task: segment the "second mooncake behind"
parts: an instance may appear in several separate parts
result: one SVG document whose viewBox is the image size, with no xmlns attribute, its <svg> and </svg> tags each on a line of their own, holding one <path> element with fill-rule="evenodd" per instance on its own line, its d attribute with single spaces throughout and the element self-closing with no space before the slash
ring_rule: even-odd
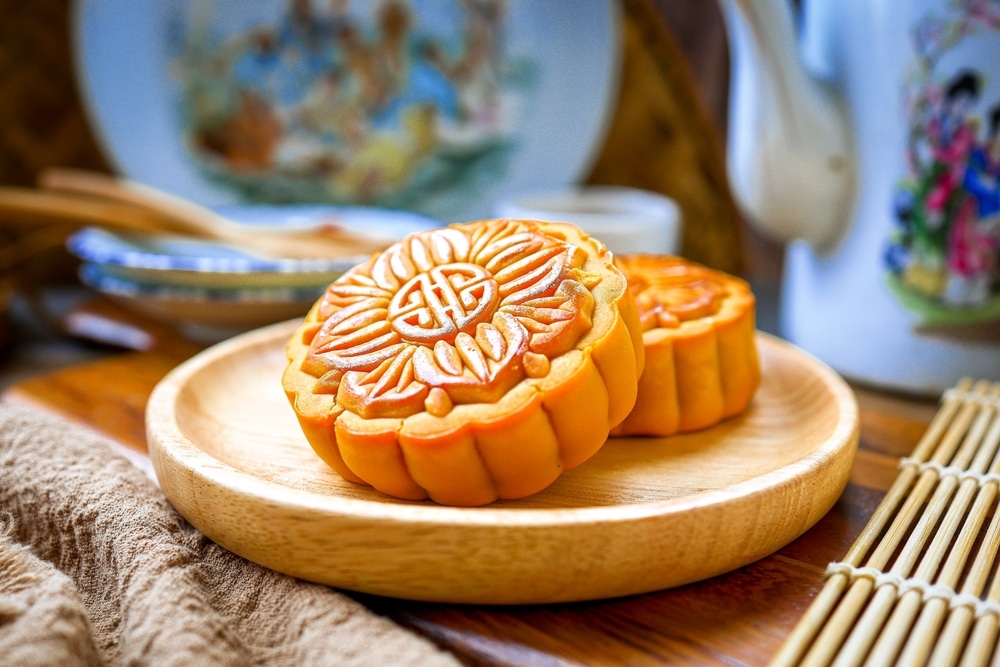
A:
<svg viewBox="0 0 1000 667">
<path fill-rule="evenodd" d="M 615 263 L 625 274 L 640 314 L 646 358 L 635 407 L 624 421 L 612 431 L 612 435 L 643 435 L 664 436 L 706 428 L 744 411 L 761 381 L 755 334 L 755 299 L 746 281 L 678 257 L 657 255 L 615 255 Z"/>
</svg>

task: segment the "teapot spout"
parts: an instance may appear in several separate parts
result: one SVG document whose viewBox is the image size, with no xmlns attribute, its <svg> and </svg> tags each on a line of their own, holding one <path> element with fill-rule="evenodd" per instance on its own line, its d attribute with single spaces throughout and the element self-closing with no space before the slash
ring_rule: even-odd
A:
<svg viewBox="0 0 1000 667">
<path fill-rule="evenodd" d="M 826 83 L 813 78 L 799 60 L 789 3 L 785 0 L 721 0 L 731 46 L 732 70 L 727 166 L 734 194 L 750 223 L 766 236 L 781 242 L 803 239 L 819 251 L 828 248 L 838 241 L 849 217 L 855 180 L 853 140 L 843 105 Z"/>
</svg>

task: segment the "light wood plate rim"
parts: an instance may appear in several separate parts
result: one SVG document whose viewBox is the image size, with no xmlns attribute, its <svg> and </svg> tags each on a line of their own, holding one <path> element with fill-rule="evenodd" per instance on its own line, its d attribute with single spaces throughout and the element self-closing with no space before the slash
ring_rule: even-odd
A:
<svg viewBox="0 0 1000 667">
<path fill-rule="evenodd" d="M 666 499 L 607 506 L 556 508 L 520 508 L 508 506 L 469 508 L 444 507 L 430 503 L 388 502 L 328 495 L 290 487 L 252 475 L 220 461 L 186 438 L 173 408 L 193 376 L 223 359 L 254 348 L 284 345 L 298 321 L 291 321 L 255 330 L 216 345 L 175 368 L 154 390 L 146 412 L 151 459 L 159 476 L 181 471 L 197 484 L 214 487 L 278 514 L 339 525 L 430 531 L 431 549 L 436 529 L 450 540 L 460 531 L 510 534 L 534 531 L 548 539 L 556 535 L 572 541 L 572 530 L 636 530 L 636 526 L 664 527 L 689 512 L 709 510 L 725 512 L 725 507 L 757 502 L 769 494 L 820 481 L 826 476 L 838 477 L 820 500 L 821 511 L 803 524 L 803 517 L 789 517 L 798 528 L 788 534 L 769 537 L 767 549 L 779 548 L 805 530 L 830 508 L 843 489 L 858 440 L 859 414 L 854 394 L 844 380 L 827 366 L 791 344 L 762 332 L 757 335 L 762 352 L 792 361 L 823 386 L 836 406 L 838 419 L 825 441 L 806 455 L 782 467 L 729 486 Z M 585 599 L 643 592 L 635 583 L 586 586 L 563 596 L 546 593 L 536 599 L 529 594 L 503 599 L 474 592 L 466 596 L 454 588 L 430 593 L 399 582 L 366 582 L 364 572 L 346 577 L 340 572 L 325 580 L 322 572 L 285 568 L 280 560 L 260 563 L 297 576 L 360 591 L 439 601 L 520 603 Z M 649 590 L 685 583 L 743 565 L 766 554 L 748 547 L 744 553 L 685 580 L 674 581 L 668 576 L 651 580 Z M 217 535 L 217 527 L 191 521 L 209 537 L 259 563 L 261 559 L 254 549 Z M 178 489 L 163 489 L 179 509 Z"/>
</svg>

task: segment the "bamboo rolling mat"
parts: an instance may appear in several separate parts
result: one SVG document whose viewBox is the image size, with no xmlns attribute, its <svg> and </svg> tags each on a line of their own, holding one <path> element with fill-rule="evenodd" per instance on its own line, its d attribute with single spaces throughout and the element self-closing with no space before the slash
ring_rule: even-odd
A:
<svg viewBox="0 0 1000 667">
<path fill-rule="evenodd" d="M 830 564 L 825 585 L 772 662 L 772 666 L 797 665 L 1000 665 L 997 634 L 1000 629 L 1000 575 L 997 558 L 1000 541 L 1000 384 L 964 379 L 944 394 L 941 407 L 911 457 L 902 459 L 897 478 L 842 562 Z"/>
</svg>

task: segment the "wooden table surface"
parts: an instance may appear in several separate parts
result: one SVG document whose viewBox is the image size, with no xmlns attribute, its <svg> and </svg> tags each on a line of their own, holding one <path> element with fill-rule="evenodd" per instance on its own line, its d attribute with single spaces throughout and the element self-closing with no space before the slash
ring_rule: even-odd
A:
<svg viewBox="0 0 1000 667">
<path fill-rule="evenodd" d="M 405 601 L 354 594 L 368 606 L 425 635 L 471 664 L 502 665 L 559 665 L 564 664 L 653 665 L 674 664 L 765 665 L 771 660 L 821 587 L 826 565 L 843 557 L 895 477 L 899 457 L 909 454 L 937 410 L 937 402 L 901 397 L 855 386 L 861 417 L 861 440 L 850 482 L 832 510 L 809 531 L 773 555 L 728 574 L 678 588 L 625 598 L 581 603 L 520 607 L 464 606 Z M 93 428 L 138 453 L 145 453 L 144 406 L 153 387 L 172 368 L 199 348 L 167 337 L 147 351 L 128 351 L 28 377 L 6 388 L 2 400 L 36 405 Z"/>
</svg>

